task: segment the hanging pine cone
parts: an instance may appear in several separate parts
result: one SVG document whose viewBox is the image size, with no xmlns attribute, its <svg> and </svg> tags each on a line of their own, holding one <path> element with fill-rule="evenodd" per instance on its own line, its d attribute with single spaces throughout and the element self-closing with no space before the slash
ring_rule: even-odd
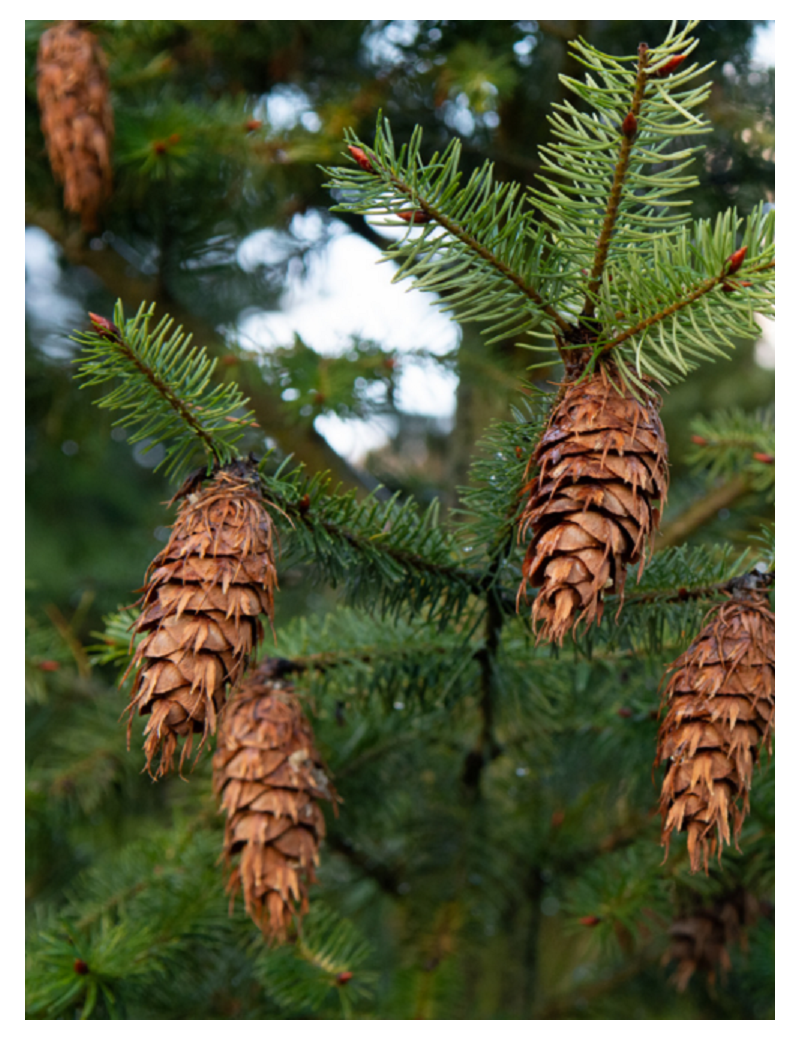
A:
<svg viewBox="0 0 800 1040">
<path fill-rule="evenodd" d="M 110 153 L 114 130 L 105 56 L 95 35 L 74 21 L 63 21 L 44 33 L 40 39 L 37 66 L 37 92 L 41 115 L 41 123 L 51 167 L 56 180 L 64 184 L 64 205 L 70 211 L 80 214 L 84 231 L 97 231 L 97 213 L 103 202 L 110 196 L 112 175 Z"/>
<path fill-rule="evenodd" d="M 319 845 L 325 833 L 324 817 L 317 802 L 324 798 L 336 807 L 337 795 L 326 774 L 314 744 L 313 734 L 290 684 L 275 677 L 281 673 L 277 661 L 266 659 L 244 682 L 229 703 L 221 721 L 214 761 L 214 788 L 227 815 L 225 831 L 225 857 L 229 866 L 238 855 L 227 886 L 232 904 L 241 889 L 247 911 L 269 940 L 284 940 L 292 917 L 300 917 L 308 910 L 308 886 L 314 883 Z"/>
<path fill-rule="evenodd" d="M 662 843 L 667 855 L 672 831 L 687 831 L 691 872 L 699 871 L 701 862 L 708 873 L 709 855 L 721 854 L 723 843 L 736 842 L 749 809 L 749 796 L 754 762 L 758 761 L 760 747 L 766 744 L 771 755 L 771 736 L 774 725 L 775 659 L 774 617 L 764 592 L 758 587 L 760 576 L 735 589 L 731 599 L 711 611 L 698 638 L 667 670 L 673 672 L 663 695 L 667 711 L 659 730 L 657 763 L 668 762 L 659 803 L 663 821 Z"/>
<path fill-rule="evenodd" d="M 718 971 L 722 980 L 731 968 L 730 948 L 737 942 L 744 951 L 747 947 L 747 931 L 759 918 L 762 909 L 759 901 L 749 892 L 739 890 L 719 900 L 712 906 L 699 908 L 675 920 L 669 930 L 671 943 L 662 960 L 662 964 L 678 961 L 672 980 L 679 992 L 683 992 L 696 971 L 704 972 L 710 986 L 714 987 Z"/>
<path fill-rule="evenodd" d="M 639 562 L 641 576 L 647 550 L 652 547 L 668 488 L 667 445 L 658 412 L 660 401 L 652 394 L 642 403 L 629 393 L 620 393 L 611 382 L 621 385 L 612 368 L 599 367 L 590 377 L 566 388 L 531 459 L 540 470 L 524 491 L 530 495 L 520 521 L 520 537 L 532 537 L 524 561 L 518 600 L 526 594 L 527 584 L 541 588 L 532 607 L 533 630 L 541 623 L 538 637 L 561 644 L 566 633 L 584 620 L 587 627 L 602 618 L 604 589 L 623 594 L 627 565 Z"/>
<path fill-rule="evenodd" d="M 128 740 L 134 709 L 151 716 L 144 731 L 148 771 L 159 748 L 162 752 L 157 777 L 170 771 L 179 736 L 187 738 L 180 759 L 181 768 L 192 747 L 193 733 L 203 732 L 200 748 L 216 729 L 217 715 L 224 704 L 227 687 L 238 682 L 264 631 L 258 615 L 265 613 L 272 620 L 277 579 L 274 560 L 273 527 L 250 463 L 236 462 L 219 470 L 208 486 L 184 495 L 167 545 L 152 563 L 134 632 L 146 632 L 127 671 L 139 667 L 129 706 Z"/>
</svg>

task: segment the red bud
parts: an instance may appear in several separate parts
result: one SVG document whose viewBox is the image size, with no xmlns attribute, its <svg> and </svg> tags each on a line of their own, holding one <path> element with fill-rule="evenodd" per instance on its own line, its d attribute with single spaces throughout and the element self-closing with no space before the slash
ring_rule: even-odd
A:
<svg viewBox="0 0 800 1040">
<path fill-rule="evenodd" d="M 580 924 L 586 927 L 595 927 L 601 922 L 601 918 L 594 915 L 587 915 L 579 919 Z"/>
<path fill-rule="evenodd" d="M 707 439 L 697 434 L 691 436 L 692 442 L 697 445 L 704 446 L 708 444 Z"/>
<path fill-rule="evenodd" d="M 89 311 L 89 317 L 97 333 L 103 338 L 112 341 L 117 341 L 121 340 L 121 333 L 118 327 L 108 319 L 93 313 Z"/>
<path fill-rule="evenodd" d="M 775 461 L 775 457 L 771 455 L 759 452 L 754 452 L 752 458 L 757 461 L 764 464 L 770 464 L 774 465 Z"/>
<path fill-rule="evenodd" d="M 61 664 L 57 661 L 48 659 L 39 662 L 38 667 L 40 670 L 48 672 L 54 672 L 60 670 Z"/>
<path fill-rule="evenodd" d="M 669 75 L 677 69 L 687 57 L 686 53 L 674 56 L 662 66 L 650 74 L 654 77 L 663 78 Z"/>
<path fill-rule="evenodd" d="M 521 447 L 520 446 L 516 446 L 515 448 L 515 452 L 517 459 L 522 459 L 523 457 L 523 452 Z"/>
<path fill-rule="evenodd" d="M 421 210 L 416 210 L 412 211 L 402 211 L 397 214 L 398 217 L 408 223 L 419 224 L 427 223 L 431 221 L 431 216 Z"/>
<path fill-rule="evenodd" d="M 169 136 L 168 140 L 168 144 L 174 145 L 180 142 L 181 138 L 181 135 L 177 133 L 174 133 Z"/>
<path fill-rule="evenodd" d="M 752 286 L 752 281 L 744 281 L 738 282 L 734 281 L 732 282 L 725 282 L 722 286 L 723 292 L 728 293 L 732 293 L 738 289 Z"/>
<path fill-rule="evenodd" d="M 75 958 L 73 966 L 75 973 L 80 975 L 84 975 L 88 974 L 90 970 L 88 964 L 80 958 Z"/>
<path fill-rule="evenodd" d="M 559 828 L 563 824 L 565 817 L 564 811 L 557 810 L 552 813 L 551 819 L 551 827 L 555 829 Z"/>
<path fill-rule="evenodd" d="M 632 708 L 625 706 L 619 708 L 617 712 L 618 716 L 624 718 L 628 718 L 632 717 L 633 713 Z"/>
<path fill-rule="evenodd" d="M 637 120 L 633 113 L 629 112 L 626 116 L 621 125 L 621 131 L 624 136 L 631 139 L 636 135 L 638 125 Z"/>
<path fill-rule="evenodd" d="M 747 251 L 747 247 L 743 246 L 728 257 L 723 268 L 725 274 L 730 275 L 736 273 L 742 265 Z"/>
<path fill-rule="evenodd" d="M 336 984 L 341 986 L 346 984 L 353 978 L 353 972 L 345 971 L 338 974 L 336 978 Z"/>
<path fill-rule="evenodd" d="M 319 391 L 314 391 L 312 394 L 312 399 L 313 403 L 317 405 L 321 405 L 325 402 L 326 398 L 325 394 Z"/>
<path fill-rule="evenodd" d="M 362 169 L 373 174 L 375 171 L 365 152 L 361 148 L 351 145 L 347 145 L 348 149 L 351 155 Z"/>
<path fill-rule="evenodd" d="M 308 511 L 310 507 L 310 497 L 307 493 L 298 501 L 298 510 L 301 515 L 305 515 Z"/>
<path fill-rule="evenodd" d="M 255 119 L 249 119 L 245 124 L 245 131 L 250 132 L 260 129 L 263 124 L 261 120 Z"/>
<path fill-rule="evenodd" d="M 161 140 L 156 140 L 152 145 L 153 151 L 158 155 L 164 154 L 167 150 L 167 146 L 165 142 Z"/>
</svg>

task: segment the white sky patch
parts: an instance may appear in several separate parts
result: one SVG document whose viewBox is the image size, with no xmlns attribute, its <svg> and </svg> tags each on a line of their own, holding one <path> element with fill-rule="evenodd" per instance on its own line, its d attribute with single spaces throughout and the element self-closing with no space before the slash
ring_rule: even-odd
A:
<svg viewBox="0 0 800 1040">
<path fill-rule="evenodd" d="M 342 234 L 337 234 L 323 251 L 310 257 L 306 277 L 290 277 L 280 311 L 247 314 L 238 327 L 242 343 L 250 349 L 269 349 L 291 343 L 295 333 L 321 354 L 338 355 L 349 349 L 353 335 L 372 340 L 399 352 L 422 349 L 441 356 L 457 348 L 460 330 L 434 303 L 432 296 L 409 288 L 411 283 L 391 283 L 396 267 L 389 263 L 378 263 L 381 251 L 342 226 Z M 431 360 L 403 358 L 395 397 L 398 407 L 408 413 L 450 418 L 454 414 L 457 376 Z M 366 421 L 323 416 L 314 424 L 335 450 L 354 464 L 360 463 L 367 452 L 386 444 L 395 430 L 379 418 Z M 253 234 L 241 246 L 239 258 L 243 266 L 255 265 L 260 259 L 276 261 L 282 253 L 281 235 L 266 231 Z M 321 229 L 312 223 L 320 218 L 309 215 L 310 219 L 294 220 L 292 233 L 313 241 Z M 394 229 L 380 229 L 388 236 Z M 405 232 L 398 228 L 397 238 Z"/>
<path fill-rule="evenodd" d="M 769 68 L 775 66 L 775 22 L 771 21 L 765 26 L 756 28 L 751 53 L 751 60 L 754 67 L 759 68 Z"/>
</svg>

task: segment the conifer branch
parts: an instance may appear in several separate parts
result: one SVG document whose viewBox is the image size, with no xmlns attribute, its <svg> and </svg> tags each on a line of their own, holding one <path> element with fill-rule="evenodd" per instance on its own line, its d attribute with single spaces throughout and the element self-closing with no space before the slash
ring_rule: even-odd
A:
<svg viewBox="0 0 800 1040">
<path fill-rule="evenodd" d="M 158 443 L 164 446 L 167 475 L 175 477 L 185 470 L 199 442 L 207 456 L 207 464 L 225 465 L 239 456 L 235 446 L 244 434 L 244 429 L 254 425 L 251 412 L 243 412 L 247 402 L 235 384 L 212 384 L 211 378 L 217 363 L 208 358 L 204 349 L 189 348 L 189 341 L 180 327 L 168 337 L 173 321 L 166 315 L 150 332 L 149 323 L 155 307 L 142 304 L 135 318 L 126 322 L 121 302 L 117 301 L 114 322 L 92 314 L 93 331 L 72 336 L 84 349 L 78 374 L 84 388 L 116 380 L 116 387 L 96 402 L 98 406 L 123 412 L 121 423 L 130 428 L 129 441 L 133 443 L 149 439 L 148 451 Z"/>
<path fill-rule="evenodd" d="M 612 237 L 618 217 L 623 188 L 630 165 L 633 143 L 637 133 L 640 111 L 648 81 L 647 71 L 648 57 L 648 47 L 644 43 L 639 45 L 636 79 L 629 111 L 620 125 L 620 135 L 619 156 L 616 164 L 609 197 L 586 292 L 586 298 L 581 317 L 588 322 L 593 318 L 595 309 L 595 297 L 600 287 Z"/>
<path fill-rule="evenodd" d="M 483 244 L 461 223 L 453 219 L 449 215 L 418 191 L 389 171 L 382 171 L 389 174 L 392 183 L 399 192 L 414 203 L 430 220 L 435 222 L 456 239 L 460 241 L 473 253 L 511 283 L 523 295 L 528 297 L 565 335 L 571 327 L 555 309 L 552 305 L 548 303 L 534 287 L 526 282 L 520 274 L 516 272 L 498 256 Z"/>
</svg>

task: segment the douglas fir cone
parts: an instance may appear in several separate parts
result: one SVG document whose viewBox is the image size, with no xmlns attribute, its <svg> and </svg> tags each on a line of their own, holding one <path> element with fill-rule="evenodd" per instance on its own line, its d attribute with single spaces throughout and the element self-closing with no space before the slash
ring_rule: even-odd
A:
<svg viewBox="0 0 800 1040">
<path fill-rule="evenodd" d="M 582 620 L 588 626 L 602 617 L 604 589 L 624 592 L 627 565 L 639 562 L 639 574 L 656 533 L 668 486 L 667 445 L 655 395 L 648 395 L 642 403 L 628 391 L 617 389 L 614 369 L 601 366 L 590 376 L 567 386 L 532 457 L 540 470 L 525 490 L 530 494 L 520 521 L 520 537 L 531 537 L 523 566 L 523 578 L 518 598 L 525 595 L 528 583 L 540 589 L 532 607 L 532 626 L 542 623 L 538 636 L 562 644 L 564 636 Z"/>
<path fill-rule="evenodd" d="M 232 698 L 222 717 L 214 760 L 214 787 L 227 814 L 225 833 L 225 857 L 232 870 L 228 885 L 232 904 L 238 891 L 243 892 L 246 910 L 269 939 L 284 939 L 293 916 L 299 917 L 308 910 L 308 886 L 314 882 L 319 845 L 325 833 L 325 820 L 317 801 L 326 800 L 336 805 L 337 797 L 316 750 L 313 734 L 290 684 L 275 678 L 274 662 L 267 658 L 247 679 Z"/>
<path fill-rule="evenodd" d="M 201 744 L 216 731 L 217 715 L 225 703 L 226 689 L 240 680 L 251 653 L 263 636 L 260 613 L 273 617 L 274 591 L 277 585 L 273 543 L 273 526 L 249 464 L 237 462 L 219 470 L 207 487 L 185 494 L 167 545 L 152 563 L 135 632 L 146 632 L 128 669 L 139 667 L 129 708 L 129 737 L 133 710 L 150 715 L 144 734 L 148 770 L 160 747 L 162 751 L 157 776 L 170 771 L 179 736 L 187 738 L 181 756 L 181 766 L 190 752 L 194 733 L 203 732 Z"/>
</svg>

